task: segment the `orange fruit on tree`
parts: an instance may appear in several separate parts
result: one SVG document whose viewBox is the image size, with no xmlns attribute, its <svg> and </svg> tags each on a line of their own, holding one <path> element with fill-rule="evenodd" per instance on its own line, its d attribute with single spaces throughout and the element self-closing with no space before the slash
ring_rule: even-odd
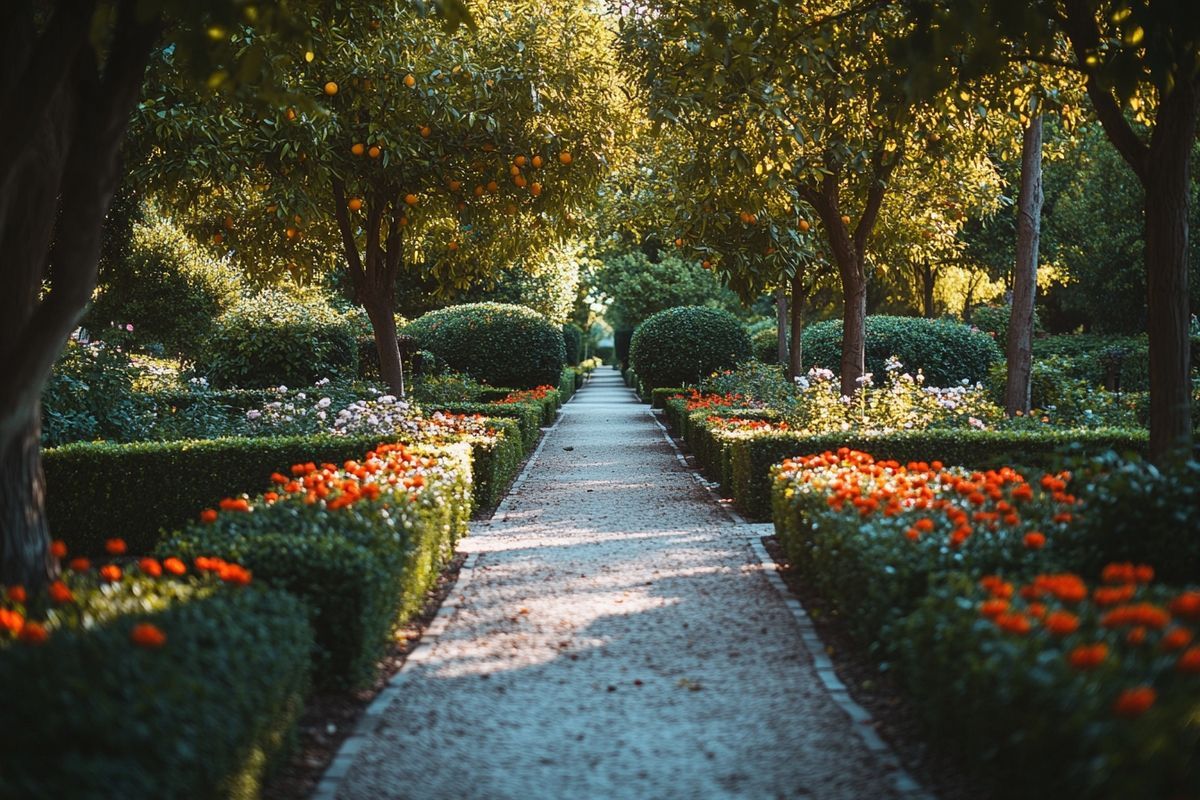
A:
<svg viewBox="0 0 1200 800">
<path fill-rule="evenodd" d="M 324 86 L 324 91 L 326 95 L 330 96 L 337 95 L 339 88 L 337 83 L 333 81 L 328 81 Z"/>
<path fill-rule="evenodd" d="M 297 214 L 293 217 L 294 222 L 298 225 L 303 223 L 303 219 L 301 215 Z"/>
<path fill-rule="evenodd" d="M 402 227 L 407 226 L 409 222 L 407 216 L 401 216 L 399 220 L 399 225 Z"/>
<path fill-rule="evenodd" d="M 418 202 L 419 198 L 415 193 L 408 193 L 405 197 L 405 203 L 411 206 L 415 206 Z"/>
<path fill-rule="evenodd" d="M 425 125 L 420 127 L 419 131 L 421 136 L 424 138 L 428 138 L 431 134 L 431 126 Z"/>
<path fill-rule="evenodd" d="M 223 240 L 223 235 L 219 232 L 215 232 L 212 237 L 212 241 L 216 244 L 221 244 Z"/>
<path fill-rule="evenodd" d="M 295 239 L 299 233 L 297 229 L 293 227 L 288 227 L 285 231 L 286 238 L 290 240 Z"/>
<path fill-rule="evenodd" d="M 448 249 L 451 251 L 457 251 L 459 248 L 458 242 L 452 239 L 448 244 Z"/>
<path fill-rule="evenodd" d="M 527 180 L 523 175 L 517 174 L 514 178 L 514 184 L 519 188 L 524 188 L 527 184 Z"/>
<path fill-rule="evenodd" d="M 460 200 L 457 204 L 456 209 L 460 212 L 466 209 L 466 203 Z"/>
<path fill-rule="evenodd" d="M 703 260 L 701 263 L 702 268 L 706 270 L 711 270 L 712 266 L 711 262 L 707 260 Z"/>
<path fill-rule="evenodd" d="M 234 218 L 230 215 L 226 215 L 223 222 L 224 226 L 227 230 L 232 231 L 234 227 Z"/>
<path fill-rule="evenodd" d="M 484 186 L 480 185 L 476 185 L 474 188 L 473 193 L 475 197 L 481 197 L 484 193 Z"/>
<path fill-rule="evenodd" d="M 405 86 L 409 88 L 413 88 L 415 86 L 416 82 L 415 76 L 410 73 L 405 76 L 403 80 Z"/>
<path fill-rule="evenodd" d="M 530 192 L 534 197 L 538 197 L 542 192 L 542 186 L 539 182 L 535 182 L 530 185 Z"/>
<path fill-rule="evenodd" d="M 285 116 L 288 121 L 294 121 L 297 115 L 294 109 L 288 108 L 285 113 Z"/>
<path fill-rule="evenodd" d="M 534 155 L 531 162 L 534 168 L 541 168 L 544 162 L 540 155 Z"/>
<path fill-rule="evenodd" d="M 804 219 L 800 219 L 798 223 L 798 227 L 800 231 L 805 233 L 809 231 L 811 226 L 809 222 Z"/>
<path fill-rule="evenodd" d="M 510 174 L 514 176 L 518 176 L 521 172 L 520 167 L 514 164 L 514 165 L 510 166 Z"/>
<path fill-rule="evenodd" d="M 564 165 L 568 165 L 572 163 L 573 157 L 569 151 L 563 150 L 559 155 L 559 161 Z"/>
<path fill-rule="evenodd" d="M 379 158 L 382 152 L 380 147 L 376 145 L 377 146 L 371 146 L 368 151 L 369 158 Z"/>
<path fill-rule="evenodd" d="M 495 150 L 495 146 L 492 142 L 487 142 L 483 144 L 481 149 L 485 152 L 491 152 Z"/>
<path fill-rule="evenodd" d="M 684 242 L 683 242 L 682 238 L 677 238 L 674 240 L 675 246 L 680 248 L 683 247 Z"/>
<path fill-rule="evenodd" d="M 451 191 L 456 192 L 461 188 L 461 182 L 454 179 L 448 180 L 448 186 Z"/>
<path fill-rule="evenodd" d="M 845 225 L 849 225 L 851 222 L 851 218 L 847 215 L 841 215 L 841 222 Z"/>
<path fill-rule="evenodd" d="M 523 155 L 519 155 L 514 158 L 513 165 L 518 168 L 524 167 L 527 161 L 526 157 Z"/>
<path fill-rule="evenodd" d="M 487 191 L 495 193 L 499 188 L 498 183 L 494 180 L 490 180 L 487 185 Z"/>
<path fill-rule="evenodd" d="M 365 152 L 365 145 L 362 143 L 354 143 L 351 148 L 352 154 L 356 156 L 362 156 Z"/>
<path fill-rule="evenodd" d="M 355 197 L 350 199 L 347 204 L 349 209 L 356 212 L 360 210 L 363 205 L 363 201 L 359 198 Z"/>
</svg>

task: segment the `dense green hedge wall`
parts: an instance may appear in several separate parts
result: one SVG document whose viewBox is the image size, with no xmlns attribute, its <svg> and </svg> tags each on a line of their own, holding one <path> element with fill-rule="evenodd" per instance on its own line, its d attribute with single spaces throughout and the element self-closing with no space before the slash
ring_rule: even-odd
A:
<svg viewBox="0 0 1200 800">
<path fill-rule="evenodd" d="M 1108 450 L 1144 453 L 1148 446 L 1148 434 L 1144 431 L 1095 429 L 1046 432 L 956 431 L 918 431 L 871 436 L 835 433 L 819 436 L 808 436 L 792 433 L 765 433 L 733 442 L 730 452 L 733 496 L 738 509 L 749 518 L 766 521 L 771 515 L 771 492 L 770 467 L 786 458 L 835 450 L 844 446 L 870 453 L 878 459 L 892 459 L 902 462 L 940 460 L 946 464 L 981 469 L 1007 466 L 1049 469 L 1065 456 L 1098 454 Z"/>
<path fill-rule="evenodd" d="M 462 443 L 429 451 L 439 461 L 441 478 L 428 480 L 414 502 L 403 490 L 372 500 L 361 500 L 336 511 L 305 503 L 302 498 L 289 498 L 267 506 L 257 505 L 251 513 L 222 513 L 215 523 L 194 523 L 165 539 L 158 547 L 160 557 L 177 556 L 189 561 L 200 555 L 214 556 L 241 564 L 252 571 L 256 580 L 285 590 L 303 600 L 310 609 L 316 639 L 312 674 L 318 683 L 341 687 L 362 687 L 374 680 L 378 659 L 386 652 L 394 626 L 420 609 L 425 595 L 466 530 L 469 516 L 471 483 L 468 445 Z"/>
<path fill-rule="evenodd" d="M 926 386 L 955 386 L 965 379 L 973 383 L 987 380 L 989 367 L 1002 357 L 1000 349 L 990 336 L 961 323 L 913 317 L 871 316 L 866 320 L 866 371 L 874 374 L 877 384 L 882 382 L 887 358 L 895 355 L 914 376 L 919 368 L 924 372 Z M 806 364 L 840 373 L 842 338 L 842 320 L 829 320 L 807 326 L 801 336 Z"/>
<path fill-rule="evenodd" d="M 563 326 L 563 332 L 566 356 L 566 364 L 573 366 L 579 364 L 582 359 L 584 332 L 580 326 L 574 323 L 565 323 Z"/>
<path fill-rule="evenodd" d="M 544 411 L 541 403 L 517 403 L 505 404 L 476 402 L 451 402 L 447 403 L 424 405 L 423 409 L 428 413 L 443 412 L 462 415 L 482 415 L 493 419 L 498 418 L 514 420 L 518 424 L 520 437 L 526 452 L 531 452 L 536 445 L 541 434 L 541 427 Z"/>
<path fill-rule="evenodd" d="M 561 373 L 557 389 L 558 391 L 558 404 L 560 407 L 571 399 L 575 392 L 577 387 L 577 371 L 570 367 L 566 367 Z"/>
<path fill-rule="evenodd" d="M 425 314 L 407 326 L 403 332 L 416 338 L 421 349 L 430 351 L 450 368 L 496 387 L 534 388 L 540 385 L 556 386 L 566 359 L 566 350 L 562 328 L 526 307 L 496 303 L 479 303 L 454 306 Z"/>
<path fill-rule="evenodd" d="M 647 393 L 661 386 L 676 386 L 696 383 L 716 370 L 733 367 L 751 357 L 751 342 L 748 334 L 736 317 L 726 311 L 700 306 L 685 306 L 665 310 L 653 315 L 640 324 L 634 333 L 630 347 L 630 361 Z"/>
<path fill-rule="evenodd" d="M 143 610 L 87 629 L 57 631 L 44 646 L 0 648 L 0 685 L 7 687 L 0 709 L 0 797 L 19 798 L 255 798 L 264 772 L 290 743 L 307 692 L 312 635 L 304 605 L 285 593 L 256 586 L 194 596 L 157 613 Z M 143 650 L 130 644 L 132 625 L 149 621 L 166 633 L 167 645 L 157 650 Z"/>
<path fill-rule="evenodd" d="M 496 507 L 519 472 L 525 455 L 520 426 L 517 420 L 494 416 L 488 419 L 488 426 L 500 435 L 494 438 L 468 439 L 471 446 L 475 516 L 486 514 Z"/>
</svg>

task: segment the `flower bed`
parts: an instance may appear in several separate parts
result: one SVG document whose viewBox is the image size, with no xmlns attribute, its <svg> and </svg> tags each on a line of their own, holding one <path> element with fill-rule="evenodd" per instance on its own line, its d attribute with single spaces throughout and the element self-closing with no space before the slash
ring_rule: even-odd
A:
<svg viewBox="0 0 1200 800">
<path fill-rule="evenodd" d="M 23 591 L 12 588 L 0 603 L 0 681 L 9 688 L 0 707 L 0 797 L 255 797 L 261 777 L 289 746 L 308 686 L 312 634 L 304 606 L 288 594 L 251 582 L 250 573 L 238 565 L 202 557 L 195 562 L 117 561 L 94 566 L 78 559 L 51 588 L 48 618 L 42 623 L 26 621 Z M 65 556 L 61 541 L 54 549 Z"/>
</svg>

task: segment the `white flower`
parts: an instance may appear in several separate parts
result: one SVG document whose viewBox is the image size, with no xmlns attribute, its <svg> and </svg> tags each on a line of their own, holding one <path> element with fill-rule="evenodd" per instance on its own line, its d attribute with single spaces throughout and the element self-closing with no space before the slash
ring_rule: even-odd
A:
<svg viewBox="0 0 1200 800">
<path fill-rule="evenodd" d="M 331 405 L 332 401 L 329 397 L 323 397 L 318 401 L 317 406 L 319 409 L 323 409 L 327 408 Z"/>
<path fill-rule="evenodd" d="M 856 378 L 856 383 L 862 386 L 869 386 L 873 385 L 873 373 L 867 372 Z"/>
<path fill-rule="evenodd" d="M 389 395 L 384 395 L 378 398 L 378 402 L 388 404 L 395 403 L 397 398 L 395 396 L 388 394 Z"/>
<path fill-rule="evenodd" d="M 327 377 L 316 381 L 315 386 L 323 386 L 327 385 L 331 380 Z"/>
<path fill-rule="evenodd" d="M 969 424 L 973 427 L 977 429 L 982 430 L 986 427 L 983 421 L 971 416 L 968 420 Z"/>
<path fill-rule="evenodd" d="M 808 390 L 810 387 L 810 383 L 805 377 L 801 376 L 797 376 L 794 380 L 795 383 L 800 390 Z"/>
<path fill-rule="evenodd" d="M 257 420 L 262 417 L 262 412 L 255 409 L 251 409 L 246 412 L 246 416 L 248 420 L 253 421 Z"/>
</svg>

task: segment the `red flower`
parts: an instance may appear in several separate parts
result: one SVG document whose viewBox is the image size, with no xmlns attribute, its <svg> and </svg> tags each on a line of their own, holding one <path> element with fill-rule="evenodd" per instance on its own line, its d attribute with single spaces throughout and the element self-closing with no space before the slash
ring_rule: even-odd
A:
<svg viewBox="0 0 1200 800">
<path fill-rule="evenodd" d="M 5 630 L 14 635 L 20 632 L 24 623 L 24 617 L 18 612 L 0 608 L 0 630 Z"/>
<path fill-rule="evenodd" d="M 162 566 L 156 559 L 147 557 L 138 561 L 139 569 L 145 574 L 153 578 L 161 577 L 163 570 Z"/>
<path fill-rule="evenodd" d="M 27 595 L 23 586 L 12 586 L 7 589 L 7 596 L 10 601 L 22 604 L 26 603 Z"/>
<path fill-rule="evenodd" d="M 68 586 L 63 581 L 59 580 L 50 584 L 48 592 L 51 599 L 55 604 L 61 605 L 72 601 L 74 596 Z"/>
<path fill-rule="evenodd" d="M 179 559 L 175 557 L 169 557 L 162 562 L 163 569 L 172 574 L 179 576 L 184 575 L 187 571 L 186 565 Z"/>
<path fill-rule="evenodd" d="M 1146 634 L 1146 628 L 1138 626 L 1132 629 L 1127 633 L 1126 638 L 1127 643 L 1131 645 L 1136 646 L 1143 644 L 1145 642 Z"/>
<path fill-rule="evenodd" d="M 1068 661 L 1073 668 L 1080 670 L 1090 670 L 1100 665 L 1108 657 L 1108 646 L 1101 642 L 1088 645 L 1080 645 L 1073 649 L 1068 656 Z"/>
<path fill-rule="evenodd" d="M 120 538 L 111 538 L 105 541 L 105 549 L 108 554 L 117 556 L 122 555 L 126 552 L 127 546 L 124 540 Z"/>
<path fill-rule="evenodd" d="M 1002 614 L 1006 612 L 1009 606 L 1008 601 L 1001 598 L 992 598 L 981 603 L 980 608 L 980 612 L 982 616 L 995 620 Z"/>
<path fill-rule="evenodd" d="M 162 647 L 166 641 L 166 637 L 162 630 L 150 623 L 138 623 L 131 629 L 130 638 L 133 644 L 148 649 L 157 649 Z"/>
<path fill-rule="evenodd" d="M 200 514 L 200 520 L 206 524 L 210 524 L 216 521 L 218 517 L 218 512 L 215 510 L 210 508 L 208 509 L 204 509 Z"/>
<path fill-rule="evenodd" d="M 120 581 L 122 574 L 121 568 L 112 564 L 100 567 L 99 574 L 102 579 L 107 582 L 115 582 Z"/>
<path fill-rule="evenodd" d="M 51 542 L 50 553 L 56 558 L 61 559 L 66 557 L 68 550 L 66 543 L 62 540 L 54 540 Z"/>
<path fill-rule="evenodd" d="M 68 565 L 69 569 L 76 572 L 85 572 L 91 568 L 91 563 L 89 559 L 81 557 L 79 557 L 70 561 Z"/>
<path fill-rule="evenodd" d="M 1157 698 L 1157 693 L 1152 687 L 1143 685 L 1122 691 L 1115 701 L 1113 708 L 1115 714 L 1127 718 L 1135 718 L 1143 714 L 1153 705 Z"/>
<path fill-rule="evenodd" d="M 1160 643 L 1160 647 L 1165 651 L 1172 651 L 1181 649 L 1187 646 L 1192 641 L 1193 635 L 1187 628 L 1176 627 L 1167 632 L 1163 637 Z"/>
<path fill-rule="evenodd" d="M 49 634 L 43 625 L 35 622 L 26 621 L 20 631 L 19 638 L 23 643 L 34 645 L 41 645 L 47 641 Z"/>
<path fill-rule="evenodd" d="M 1046 538 L 1044 534 L 1037 531 L 1028 532 L 1024 537 L 1024 545 L 1027 549 L 1034 550 L 1040 550 L 1046 545 Z"/>
<path fill-rule="evenodd" d="M 1200 674 L 1200 647 L 1192 647 L 1182 653 L 1176 664 L 1176 669 L 1181 672 L 1192 674 Z"/>
<path fill-rule="evenodd" d="M 1049 632 L 1056 636 L 1066 636 L 1076 631 L 1079 625 L 1079 620 L 1076 615 L 1066 611 L 1059 610 L 1050 613 L 1045 617 L 1044 625 Z"/>
<path fill-rule="evenodd" d="M 1200 620 L 1200 590 L 1194 590 L 1183 593 L 1172 601 L 1169 606 L 1171 613 L 1178 617 L 1194 621 Z"/>
<path fill-rule="evenodd" d="M 1005 613 L 997 616 L 994 622 L 1000 629 L 1008 633 L 1018 635 L 1025 635 L 1029 633 L 1031 629 L 1031 624 L 1028 618 L 1022 614 L 1018 613 Z"/>
</svg>

